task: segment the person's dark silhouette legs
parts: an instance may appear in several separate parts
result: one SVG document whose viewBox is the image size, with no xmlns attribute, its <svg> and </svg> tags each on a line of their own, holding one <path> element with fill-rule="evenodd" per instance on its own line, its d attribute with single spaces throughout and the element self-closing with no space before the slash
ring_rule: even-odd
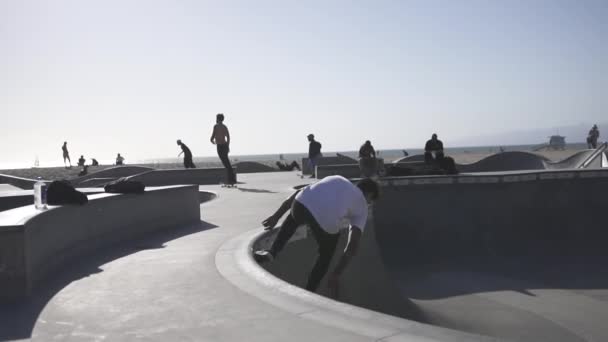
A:
<svg viewBox="0 0 608 342">
<path fill-rule="evenodd" d="M 318 246 L 318 256 L 307 280 L 306 289 L 313 292 L 317 289 L 319 284 L 327 272 L 328 270 L 339 239 L 339 234 L 328 234 L 319 227 L 310 226 Z"/>
<path fill-rule="evenodd" d="M 434 161 L 434 159 L 431 152 L 425 152 L 424 155 L 424 159 L 426 164 L 432 164 Z"/>
<path fill-rule="evenodd" d="M 228 156 L 229 150 L 229 148 L 227 144 L 218 144 L 217 147 L 217 152 L 220 159 L 227 172 L 227 183 L 230 184 L 235 184 L 236 182 L 236 178 L 233 170 Z"/>
</svg>

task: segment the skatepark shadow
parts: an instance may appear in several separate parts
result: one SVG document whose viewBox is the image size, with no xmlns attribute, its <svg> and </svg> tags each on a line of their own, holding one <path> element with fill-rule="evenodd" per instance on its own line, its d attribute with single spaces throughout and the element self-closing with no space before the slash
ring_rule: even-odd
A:
<svg viewBox="0 0 608 342">
<path fill-rule="evenodd" d="M 258 193 L 277 193 L 274 191 L 272 191 L 264 189 L 246 188 L 240 188 L 239 186 L 238 190 L 243 192 Z"/>
<path fill-rule="evenodd" d="M 99 249 L 72 262 L 66 263 L 64 267 L 42 281 L 32 292 L 31 296 L 6 303 L 0 303 L 0 337 L 0 341 L 31 338 L 33 330 L 40 314 L 49 301 L 60 291 L 74 281 L 102 272 L 101 266 L 112 261 L 138 252 L 142 250 L 165 248 L 165 243 L 188 235 L 216 228 L 219 226 L 202 221 L 195 224 L 166 231 L 156 232 L 145 237 L 122 242 Z"/>
</svg>

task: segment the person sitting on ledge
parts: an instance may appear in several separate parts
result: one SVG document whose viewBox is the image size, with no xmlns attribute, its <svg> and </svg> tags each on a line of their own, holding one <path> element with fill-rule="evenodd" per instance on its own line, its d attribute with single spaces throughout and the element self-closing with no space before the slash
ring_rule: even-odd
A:
<svg viewBox="0 0 608 342">
<path fill-rule="evenodd" d="M 86 161 L 86 159 L 82 156 L 84 155 L 81 155 L 78 161 L 78 166 L 84 166 Z"/>
<path fill-rule="evenodd" d="M 374 148 L 368 139 L 360 148 L 359 153 L 359 165 L 361 172 L 362 177 L 371 177 L 375 175 L 377 166 L 376 153 Z"/>
<path fill-rule="evenodd" d="M 99 164 L 99 162 L 94 158 L 92 158 L 91 162 L 91 166 L 98 166 Z"/>
<path fill-rule="evenodd" d="M 343 254 L 328 279 L 328 283 L 332 296 L 336 297 L 339 285 L 339 277 L 357 252 L 361 236 L 365 228 L 368 214 L 368 204 L 372 203 L 378 196 L 379 190 L 377 183 L 368 178 L 361 180 L 355 185 L 345 178 L 337 175 L 326 177 L 319 181 L 295 192 L 287 199 L 283 203 L 275 213 L 262 222 L 266 230 L 274 228 L 282 216 L 289 211 L 288 215 L 282 223 L 274 241 L 269 250 L 261 250 L 254 252 L 254 259 L 260 263 L 272 261 L 281 251 L 300 225 L 308 225 L 318 246 L 318 256 L 315 264 L 308 278 L 306 289 L 314 292 L 327 272 L 333 255 L 336 249 L 341 230 L 349 228 L 348 241 Z"/>
<path fill-rule="evenodd" d="M 290 164 L 288 164 L 285 162 L 277 161 L 276 164 L 278 168 L 282 171 L 293 171 L 294 169 L 298 169 L 296 170 L 301 171 L 301 169 L 299 165 L 296 161 L 294 161 Z"/>
<path fill-rule="evenodd" d="M 84 176 L 88 174 L 88 167 L 87 165 L 83 165 L 83 169 L 79 172 L 78 176 L 80 177 Z"/>
<path fill-rule="evenodd" d="M 123 165 L 124 161 L 124 157 L 121 156 L 120 153 L 118 153 L 116 158 L 116 162 L 115 165 Z"/>
<path fill-rule="evenodd" d="M 430 164 L 434 162 L 440 163 L 444 156 L 443 145 L 442 141 L 437 139 L 437 134 L 434 133 L 431 139 L 426 142 L 425 147 L 425 153 L 424 155 L 425 159 L 425 163 Z"/>
</svg>

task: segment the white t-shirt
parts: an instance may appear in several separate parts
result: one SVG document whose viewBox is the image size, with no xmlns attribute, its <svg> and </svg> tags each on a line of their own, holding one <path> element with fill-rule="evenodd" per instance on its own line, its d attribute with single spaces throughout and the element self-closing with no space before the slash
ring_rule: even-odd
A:
<svg viewBox="0 0 608 342">
<path fill-rule="evenodd" d="M 368 211 L 367 202 L 364 195 L 360 189 L 345 178 L 340 176 L 329 176 L 316 183 L 308 186 L 303 189 L 297 194 L 295 199 L 306 207 L 317 221 L 323 230 L 331 234 L 336 234 L 342 229 L 348 228 L 349 226 L 355 226 L 359 228 L 363 231 L 367 220 Z"/>
</svg>

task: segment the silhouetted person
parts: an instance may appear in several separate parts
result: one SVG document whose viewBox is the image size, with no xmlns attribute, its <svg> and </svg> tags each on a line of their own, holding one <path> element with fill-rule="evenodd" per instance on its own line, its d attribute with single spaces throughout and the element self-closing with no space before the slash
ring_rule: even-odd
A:
<svg viewBox="0 0 608 342">
<path fill-rule="evenodd" d="M 590 131 L 589 131 L 587 139 L 588 148 L 591 149 L 595 149 L 597 148 L 597 144 L 600 134 L 597 125 L 594 125 Z"/>
<path fill-rule="evenodd" d="M 71 167 L 71 161 L 70 159 L 68 150 L 67 145 L 67 140 L 62 146 L 63 157 L 64 165 L 65 166 L 67 167 L 66 163 L 66 159 L 69 163 L 69 167 Z"/>
<path fill-rule="evenodd" d="M 115 164 L 118 165 L 123 165 L 124 163 L 124 157 L 121 156 L 119 152 L 117 155 Z"/>
<path fill-rule="evenodd" d="M 322 144 L 314 139 L 314 134 L 308 134 L 307 138 L 309 142 L 309 154 L 308 152 L 309 164 L 312 170 L 312 174 L 311 178 L 315 178 L 315 167 L 317 166 L 319 158 L 323 157 L 322 156 L 321 150 Z"/>
<path fill-rule="evenodd" d="M 78 160 L 78 166 L 84 166 L 86 161 L 86 160 L 83 156 L 82 154 Z"/>
<path fill-rule="evenodd" d="M 91 161 L 91 166 L 97 166 L 99 165 L 98 161 L 94 158 L 92 158 Z"/>
<path fill-rule="evenodd" d="M 409 154 L 406 150 L 402 150 L 403 156 L 405 157 L 409 156 Z"/>
<path fill-rule="evenodd" d="M 300 165 L 295 161 L 294 160 L 291 164 L 287 164 L 286 162 L 277 161 L 276 164 L 279 169 L 283 171 L 293 171 L 294 169 L 298 169 L 296 170 L 301 171 Z"/>
<path fill-rule="evenodd" d="M 328 176 L 318 182 L 297 191 L 288 198 L 278 209 L 275 213 L 262 222 L 266 230 L 274 228 L 282 216 L 289 211 L 288 215 L 282 223 L 274 241 L 269 249 L 254 252 L 254 258 L 259 262 L 267 262 L 275 259 L 300 225 L 308 225 L 318 246 L 318 256 L 314 266 L 309 275 L 306 287 L 309 291 L 316 291 L 321 280 L 327 272 L 333 255 L 336 249 L 341 229 L 349 229 L 349 238 L 343 254 L 329 277 L 329 286 L 334 297 L 337 291 L 340 276 L 356 253 L 359 245 L 361 235 L 365 229 L 368 213 L 368 204 L 378 197 L 378 185 L 372 180 L 368 178 L 361 180 L 356 186 L 342 176 Z"/>
<path fill-rule="evenodd" d="M 376 174 L 377 161 L 376 158 L 376 153 L 374 148 L 368 139 L 359 149 L 359 164 L 362 176 L 365 177 L 370 177 Z"/>
<path fill-rule="evenodd" d="M 78 176 L 84 176 L 88 174 L 88 167 L 87 165 L 83 165 L 83 167 L 81 171 L 82 172 L 79 172 Z"/>
<path fill-rule="evenodd" d="M 440 163 L 444 156 L 443 145 L 442 141 L 437 139 L 437 134 L 434 133 L 431 139 L 426 142 L 425 147 L 425 161 L 428 165 L 435 161 Z"/>
<path fill-rule="evenodd" d="M 223 165 L 226 169 L 227 175 L 227 184 L 236 184 L 236 177 L 233 170 L 228 156 L 230 149 L 229 150 L 230 140 L 230 136 L 228 128 L 223 123 L 224 119 L 224 115 L 220 113 L 216 115 L 216 120 L 210 140 L 212 144 L 216 144 L 217 148 L 217 152 L 220 159 Z"/>
<path fill-rule="evenodd" d="M 183 143 L 179 138 L 177 141 L 177 146 L 178 144 L 181 148 L 182 150 L 183 151 L 178 154 L 178 158 L 182 153 L 184 154 L 184 158 L 183 162 L 185 168 L 196 168 L 195 164 L 193 163 L 193 159 L 192 154 L 190 150 L 187 146 L 187 145 Z"/>
</svg>

